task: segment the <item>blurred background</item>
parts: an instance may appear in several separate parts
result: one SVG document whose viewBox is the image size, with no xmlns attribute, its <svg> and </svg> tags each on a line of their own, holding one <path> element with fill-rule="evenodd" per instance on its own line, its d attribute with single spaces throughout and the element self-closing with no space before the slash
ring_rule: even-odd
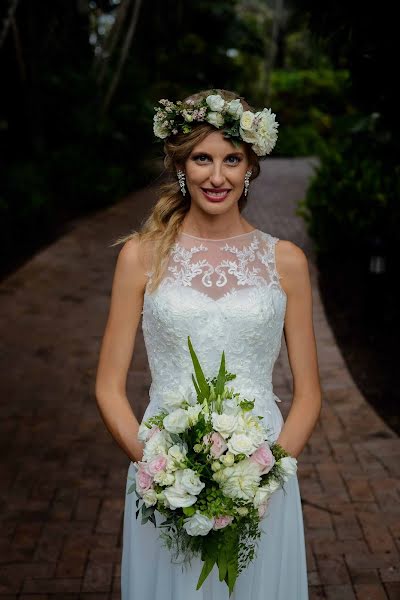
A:
<svg viewBox="0 0 400 600">
<path fill-rule="evenodd" d="M 381 2 L 377 11 L 363 10 L 356 1 L 322 3 L 311 0 L 199 0 L 193 3 L 181 0 L 68 0 L 32 2 L 24 0 L 3 0 L 0 9 L 0 61 L 2 76 L 1 111 L 0 267 L 2 278 L 14 271 L 32 255 L 67 231 L 71 220 L 116 203 L 159 177 L 163 146 L 152 136 L 153 107 L 160 98 L 178 99 L 202 88 L 220 87 L 237 91 L 256 107 L 271 106 L 281 127 L 274 157 L 317 157 L 319 165 L 305 198 L 299 198 L 297 211 L 306 223 L 317 254 L 321 293 L 332 329 L 349 368 L 363 394 L 395 431 L 399 432 L 397 370 L 399 315 L 396 288 L 398 274 L 400 210 L 399 197 L 399 97 L 395 95 L 397 42 L 396 21 L 387 2 Z"/>
</svg>

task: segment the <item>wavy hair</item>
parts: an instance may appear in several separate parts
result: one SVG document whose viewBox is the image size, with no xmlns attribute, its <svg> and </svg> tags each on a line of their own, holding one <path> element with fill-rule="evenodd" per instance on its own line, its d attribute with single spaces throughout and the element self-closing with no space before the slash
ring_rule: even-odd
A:
<svg viewBox="0 0 400 600">
<path fill-rule="evenodd" d="M 139 240 L 142 249 L 146 242 L 152 242 L 151 270 L 152 276 L 147 289 L 151 292 L 156 289 L 160 282 L 169 253 L 181 228 L 185 216 L 191 207 L 190 194 L 182 195 L 176 175 L 176 165 L 183 165 L 189 157 L 194 147 L 202 141 L 211 133 L 216 131 L 215 126 L 202 122 L 193 127 L 192 131 L 169 136 L 164 143 L 164 164 L 168 179 L 158 187 L 159 198 L 139 230 L 117 239 L 111 246 L 115 246 L 135 238 Z M 196 102 L 214 93 L 218 93 L 227 101 L 239 98 L 245 110 L 256 111 L 242 97 L 233 92 L 221 89 L 213 89 L 211 90 L 204 90 L 185 98 L 184 102 L 192 100 Z M 252 168 L 251 180 L 255 179 L 260 173 L 259 159 L 248 143 L 243 142 L 249 164 Z M 242 212 L 247 203 L 247 198 L 243 193 L 238 202 L 239 211 Z"/>
</svg>

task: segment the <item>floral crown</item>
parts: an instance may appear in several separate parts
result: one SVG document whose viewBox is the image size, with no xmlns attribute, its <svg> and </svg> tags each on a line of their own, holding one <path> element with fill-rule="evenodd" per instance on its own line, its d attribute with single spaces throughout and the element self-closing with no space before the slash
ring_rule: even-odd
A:
<svg viewBox="0 0 400 600">
<path fill-rule="evenodd" d="M 171 135 L 175 135 L 179 133 L 189 133 L 196 124 L 204 121 L 223 131 L 224 137 L 230 139 L 236 145 L 241 141 L 252 144 L 251 148 L 260 158 L 270 153 L 276 144 L 278 124 L 275 119 L 275 114 L 265 107 L 262 111 L 254 112 L 244 109 L 239 98 L 227 102 L 220 94 L 212 94 L 198 101 L 190 100 L 173 102 L 163 98 L 157 102 L 162 105 L 154 108 L 156 112 L 153 121 L 153 130 L 156 137 L 164 139 Z"/>
</svg>

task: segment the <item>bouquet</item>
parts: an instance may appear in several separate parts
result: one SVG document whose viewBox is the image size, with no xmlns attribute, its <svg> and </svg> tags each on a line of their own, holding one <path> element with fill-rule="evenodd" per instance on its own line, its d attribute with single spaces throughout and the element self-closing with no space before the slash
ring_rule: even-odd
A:
<svg viewBox="0 0 400 600">
<path fill-rule="evenodd" d="M 268 429 L 262 421 L 263 417 L 252 413 L 255 401 L 246 399 L 225 384 L 237 376 L 225 370 L 225 352 L 222 353 L 218 375 L 206 379 L 189 337 L 188 344 L 195 372 L 192 376 L 195 392 L 178 393 L 174 389 L 165 396 L 159 412 L 140 425 L 137 437 L 144 442 L 143 460 L 138 462 L 136 476 L 127 493 L 136 492 L 136 517 L 142 512 L 142 524 L 151 521 L 156 528 L 155 509 L 166 518 L 160 525 L 160 537 L 176 559 L 181 555 L 183 564 L 189 562 L 194 555 L 200 556 L 203 564 L 197 586 L 198 591 L 216 563 L 220 582 L 225 581 L 231 595 L 238 575 L 254 557 L 258 541 L 261 535 L 260 523 L 267 510 L 269 498 L 277 490 L 284 487 L 284 482 L 297 471 L 297 460 L 289 455 L 278 443 L 268 441 Z"/>
</svg>

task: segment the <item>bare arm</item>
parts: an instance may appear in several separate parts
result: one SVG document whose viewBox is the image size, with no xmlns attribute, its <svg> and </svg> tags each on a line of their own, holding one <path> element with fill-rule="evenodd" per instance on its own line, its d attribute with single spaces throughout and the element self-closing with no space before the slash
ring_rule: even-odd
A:
<svg viewBox="0 0 400 600">
<path fill-rule="evenodd" d="M 114 275 L 109 313 L 100 351 L 99 361 L 97 370 L 95 394 L 99 410 L 106 426 L 115 440 L 133 462 L 141 460 L 144 445 L 137 438 L 139 424 L 131 408 L 126 393 L 126 379 L 133 352 L 137 328 L 140 320 L 143 303 L 143 297 L 146 280 L 145 270 L 139 258 L 139 243 L 135 238 L 125 243 L 119 253 Z"/>
<path fill-rule="evenodd" d="M 307 258 L 302 249 L 289 241 L 282 240 L 277 243 L 276 250 L 276 264 L 278 272 L 282 277 L 281 284 L 287 295 L 287 303 L 285 319 L 284 332 L 290 366 L 293 377 L 293 398 L 292 405 L 277 441 L 285 449 L 294 457 L 298 457 L 311 435 L 320 415 L 321 407 L 321 393 L 316 344 L 313 325 L 312 304 L 312 292 Z"/>
</svg>

